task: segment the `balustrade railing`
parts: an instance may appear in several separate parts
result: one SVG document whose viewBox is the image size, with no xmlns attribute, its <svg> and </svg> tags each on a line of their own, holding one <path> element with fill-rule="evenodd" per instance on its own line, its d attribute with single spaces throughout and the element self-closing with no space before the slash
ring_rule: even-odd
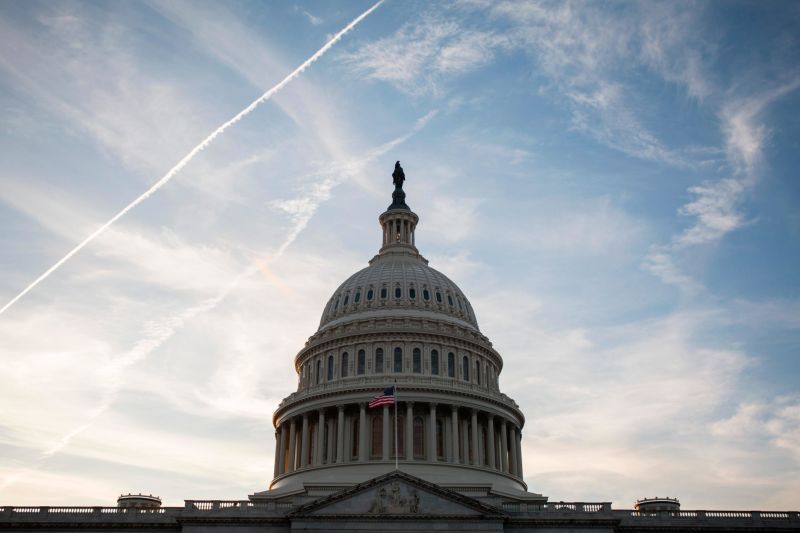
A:
<svg viewBox="0 0 800 533">
<path fill-rule="evenodd" d="M 253 502 L 246 500 L 187 500 L 184 507 L 165 507 L 150 509 L 110 507 L 85 507 L 15 506 L 0 507 L 0 520 L 16 519 L 24 521 L 39 520 L 68 520 L 70 516 L 75 520 L 170 520 L 183 513 L 233 513 L 262 513 L 282 515 L 294 508 L 293 504 L 286 502 Z M 706 522 L 741 521 L 748 523 L 754 521 L 783 521 L 800 524 L 800 512 L 707 510 L 657 511 L 612 510 L 609 502 L 549 502 L 543 503 L 505 502 L 500 505 L 503 512 L 513 515 L 526 515 L 534 518 L 538 515 L 546 515 L 552 518 L 597 515 L 641 522 L 648 521 L 675 521 L 685 524 L 690 521 Z"/>
</svg>

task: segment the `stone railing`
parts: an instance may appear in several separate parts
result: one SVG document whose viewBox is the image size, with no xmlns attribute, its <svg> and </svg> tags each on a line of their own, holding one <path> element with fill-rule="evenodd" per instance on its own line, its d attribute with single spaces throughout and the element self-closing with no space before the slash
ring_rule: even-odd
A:
<svg viewBox="0 0 800 533">
<path fill-rule="evenodd" d="M 397 385 L 398 400 L 402 401 L 403 386 L 414 387 L 428 387 L 432 389 L 472 393 L 491 398 L 518 409 L 518 404 L 510 397 L 496 390 L 472 383 L 462 381 L 456 378 L 442 377 L 418 374 L 405 374 L 364 375 L 341 378 L 328 382 L 324 382 L 299 391 L 294 392 L 282 400 L 278 407 L 278 411 L 287 404 L 323 393 L 345 391 L 349 389 L 362 387 L 373 388 L 377 391 L 388 386 Z"/>
<path fill-rule="evenodd" d="M 559 519 L 583 518 L 616 519 L 623 525 L 671 524 L 719 524 L 742 525 L 765 524 L 796 529 L 800 526 L 800 513 L 796 511 L 779 512 L 775 511 L 729 511 L 707 510 L 658 511 L 612 510 L 610 502 L 552 502 L 542 503 L 506 502 L 501 504 L 502 511 L 512 517 Z M 291 503 L 279 502 L 254 502 L 246 500 L 186 500 L 184 507 L 164 507 L 153 509 L 144 509 L 109 507 L 82 507 L 12 506 L 0 507 L 0 522 L 151 522 L 174 523 L 178 516 L 211 516 L 219 514 L 230 516 L 284 516 L 295 507 Z"/>
<path fill-rule="evenodd" d="M 752 520 L 785 520 L 800 521 L 800 512 L 754 511 L 747 511 L 701 510 L 657 511 L 615 510 L 613 512 L 616 516 L 634 520 L 673 520 L 680 519 L 700 521 L 709 519 L 711 520 L 732 519 L 739 520 L 743 519 Z"/>
<path fill-rule="evenodd" d="M 547 513 L 611 513 L 611 503 L 607 502 L 596 503 L 580 502 L 558 502 L 536 503 L 512 502 L 506 502 L 502 504 L 502 511 L 510 514 Z"/>
</svg>

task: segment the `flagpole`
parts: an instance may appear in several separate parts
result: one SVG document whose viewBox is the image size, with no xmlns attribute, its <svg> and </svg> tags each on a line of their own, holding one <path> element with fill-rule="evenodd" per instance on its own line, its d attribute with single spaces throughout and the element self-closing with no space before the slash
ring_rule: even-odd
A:
<svg viewBox="0 0 800 533">
<path fill-rule="evenodd" d="M 394 393 L 395 399 L 394 403 L 395 407 L 394 420 L 394 432 L 395 464 L 395 470 L 398 470 L 398 460 L 399 462 L 398 453 L 398 442 L 397 419 L 397 412 L 398 400 L 397 391 L 396 380 L 395 378 Z"/>
</svg>

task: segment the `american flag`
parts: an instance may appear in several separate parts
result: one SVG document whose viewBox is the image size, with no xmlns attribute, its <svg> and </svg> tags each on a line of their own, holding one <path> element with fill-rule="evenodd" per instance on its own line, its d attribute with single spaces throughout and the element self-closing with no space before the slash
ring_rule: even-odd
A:
<svg viewBox="0 0 800 533">
<path fill-rule="evenodd" d="M 382 393 L 375 397 L 369 402 L 368 407 L 372 408 L 384 405 L 391 405 L 395 403 L 395 388 L 396 387 L 392 386 L 385 389 Z"/>
</svg>

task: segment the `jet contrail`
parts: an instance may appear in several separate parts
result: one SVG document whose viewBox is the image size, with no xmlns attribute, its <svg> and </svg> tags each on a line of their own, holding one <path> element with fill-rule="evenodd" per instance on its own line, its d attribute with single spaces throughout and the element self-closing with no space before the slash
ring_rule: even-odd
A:
<svg viewBox="0 0 800 533">
<path fill-rule="evenodd" d="M 285 210 L 289 215 L 292 224 L 283 242 L 271 258 L 255 260 L 227 284 L 217 295 L 179 313 L 144 325 L 151 333 L 138 341 L 128 353 L 112 361 L 109 382 L 110 386 L 99 405 L 92 411 L 87 420 L 64 435 L 53 445 L 43 452 L 32 465 L 9 474 L 0 481 L 0 491 L 13 485 L 23 476 L 44 466 L 46 461 L 66 448 L 74 438 L 94 424 L 96 420 L 112 406 L 122 385 L 120 377 L 124 370 L 144 359 L 167 341 L 190 320 L 199 315 L 212 310 L 224 300 L 246 279 L 281 257 L 306 227 L 321 204 L 328 200 L 332 189 L 347 178 L 356 174 L 368 163 L 384 155 L 419 132 L 439 111 L 433 110 L 417 120 L 409 132 L 374 148 L 360 159 L 333 166 L 333 170 L 340 178 L 326 178 L 301 197 L 294 199 L 296 205 L 301 205 L 303 209 Z M 329 164 L 327 170 L 332 170 Z"/>
<path fill-rule="evenodd" d="M 324 54 L 349 31 L 381 5 L 384 0 L 379 0 L 331 38 L 327 43 L 303 63 L 277 84 L 271 88 L 232 118 L 220 126 L 197 145 L 149 189 L 129 204 L 87 237 L 4 306 L 0 310 L 0 315 L 73 256 L 127 213 L 167 183 L 199 153 L 212 143 L 215 139 L 227 129 L 239 121 L 261 104 L 267 101 L 299 75 Z"/>
</svg>

